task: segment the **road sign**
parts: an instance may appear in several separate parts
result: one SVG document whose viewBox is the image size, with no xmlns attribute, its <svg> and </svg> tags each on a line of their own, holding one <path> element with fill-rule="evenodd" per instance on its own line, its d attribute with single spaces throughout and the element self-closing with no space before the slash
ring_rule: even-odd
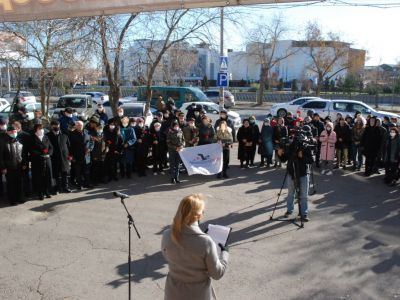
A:
<svg viewBox="0 0 400 300">
<path fill-rule="evenodd" d="M 220 56 L 220 72 L 227 72 L 228 70 L 228 57 L 226 56 Z"/>
<path fill-rule="evenodd" d="M 228 87 L 229 84 L 229 80 L 228 73 L 224 72 L 220 72 L 218 73 L 217 82 L 217 86 L 222 87 Z"/>
</svg>

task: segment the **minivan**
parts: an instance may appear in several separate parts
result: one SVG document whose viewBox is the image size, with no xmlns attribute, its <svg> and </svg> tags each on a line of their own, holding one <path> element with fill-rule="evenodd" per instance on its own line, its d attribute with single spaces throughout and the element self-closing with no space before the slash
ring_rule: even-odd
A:
<svg viewBox="0 0 400 300">
<path fill-rule="evenodd" d="M 210 102 L 206 95 L 198 88 L 192 87 L 168 86 L 151 86 L 152 94 L 151 105 L 156 105 L 158 97 L 162 96 L 165 103 L 167 102 L 168 98 L 174 99 L 176 108 L 180 108 L 185 102 Z M 138 87 L 137 96 L 137 101 L 145 102 L 147 98 L 147 87 L 143 86 Z"/>
</svg>

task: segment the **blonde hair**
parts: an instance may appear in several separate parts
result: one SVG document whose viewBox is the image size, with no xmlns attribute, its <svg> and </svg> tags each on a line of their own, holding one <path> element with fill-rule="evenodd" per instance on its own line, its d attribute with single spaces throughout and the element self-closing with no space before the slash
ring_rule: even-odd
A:
<svg viewBox="0 0 400 300">
<path fill-rule="evenodd" d="M 190 225 L 194 223 L 198 219 L 202 212 L 201 211 L 204 207 L 204 198 L 202 194 L 190 194 L 182 199 L 179 205 L 175 216 L 173 220 L 171 233 L 172 235 L 172 240 L 178 244 L 182 234 L 182 231 L 185 225 Z"/>
</svg>

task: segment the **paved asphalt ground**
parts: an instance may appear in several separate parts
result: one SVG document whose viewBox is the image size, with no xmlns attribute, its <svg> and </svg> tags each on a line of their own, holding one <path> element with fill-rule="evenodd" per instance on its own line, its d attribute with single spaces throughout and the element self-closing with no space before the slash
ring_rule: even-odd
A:
<svg viewBox="0 0 400 300">
<path fill-rule="evenodd" d="M 310 200 L 311 220 L 302 230 L 288 222 L 268 221 L 284 176 L 284 170 L 268 170 L 264 168 L 239 169 L 235 149 L 232 153 L 232 165 L 229 171 L 230 179 L 218 180 L 214 177 L 182 176 L 183 182 L 177 186 L 169 184 L 168 176 L 149 176 L 145 178 L 124 179 L 109 185 L 67 195 L 63 194 L 44 201 L 31 201 L 16 207 L 1 206 L 0 211 L 0 299 L 10 300 L 17 299 L 127 299 L 128 286 L 127 247 L 127 218 L 120 201 L 112 196 L 112 191 L 118 190 L 132 195 L 126 201 L 143 239 L 132 236 L 133 300 L 162 300 L 167 266 L 160 252 L 161 232 L 169 225 L 182 197 L 193 192 L 202 192 L 208 197 L 204 221 L 232 226 L 231 257 L 226 275 L 214 284 L 219 299 L 274 299 L 400 299 L 400 187 L 389 188 L 382 183 L 382 175 L 365 179 L 359 174 L 335 169 L 335 176 L 316 175 L 317 192 Z M 284 194 L 278 204 L 277 217 L 285 213 Z M 263 111 L 254 109 L 261 120 Z M 241 111 L 250 114 L 254 112 Z"/>
</svg>

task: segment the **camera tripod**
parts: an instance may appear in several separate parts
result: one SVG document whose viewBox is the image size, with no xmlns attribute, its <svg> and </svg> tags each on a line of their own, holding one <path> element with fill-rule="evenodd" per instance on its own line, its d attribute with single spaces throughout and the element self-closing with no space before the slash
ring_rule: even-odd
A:
<svg viewBox="0 0 400 300">
<path fill-rule="evenodd" d="M 275 221 L 290 222 L 292 223 L 300 228 L 304 228 L 304 224 L 303 219 L 301 216 L 301 211 L 300 190 L 300 181 L 299 181 L 297 161 L 293 159 L 291 162 L 293 165 L 294 174 L 293 178 L 295 190 L 294 192 L 295 196 L 296 201 L 297 200 L 299 215 L 300 213 L 300 224 L 297 223 L 297 218 L 291 219 L 286 219 L 278 218 L 274 219 L 274 215 L 281 195 L 287 179 L 288 173 L 288 169 L 287 167 L 285 175 L 280 189 L 274 208 L 270 217 L 270 221 Z M 314 194 L 315 192 L 315 186 L 314 188 Z"/>
</svg>

